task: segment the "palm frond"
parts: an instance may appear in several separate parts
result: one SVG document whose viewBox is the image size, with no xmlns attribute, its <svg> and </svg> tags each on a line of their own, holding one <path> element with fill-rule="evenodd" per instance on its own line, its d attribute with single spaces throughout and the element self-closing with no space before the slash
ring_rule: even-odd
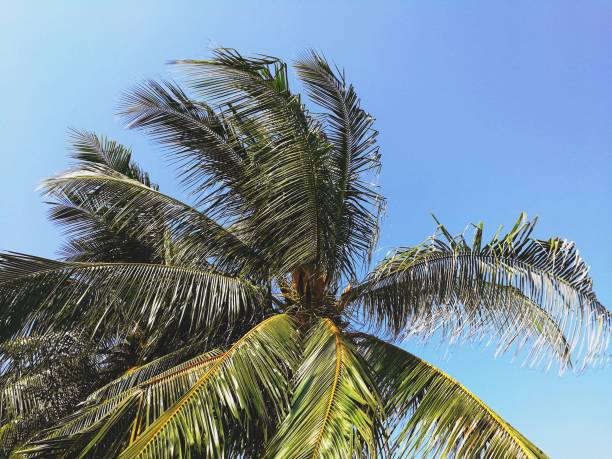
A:
<svg viewBox="0 0 612 459">
<path fill-rule="evenodd" d="M 554 333 L 556 345 L 561 343 L 558 331 L 562 332 L 576 360 L 582 360 L 582 366 L 605 362 L 612 315 L 599 302 L 593 292 L 587 266 L 580 257 L 573 243 L 556 238 L 541 240 L 530 238 L 535 222 L 527 222 L 522 214 L 514 228 L 503 237 L 496 236 L 487 244 L 482 243 L 482 225 L 476 227 L 473 241 L 470 246 L 462 236 L 453 239 L 444 226 L 439 227 L 441 235 L 434 235 L 428 243 L 411 248 L 399 249 L 383 261 L 361 285 L 355 288 L 345 297 L 345 301 L 354 301 L 358 312 L 374 318 L 377 324 L 395 335 L 406 333 L 427 336 L 439 329 L 452 339 L 502 334 L 499 348 L 507 348 L 509 343 L 520 340 L 519 335 L 526 335 L 533 345 L 532 356 L 536 360 L 540 351 L 548 351 L 536 330 Z M 556 333 L 550 325 L 540 327 L 542 320 L 557 327 Z"/>
<path fill-rule="evenodd" d="M 374 172 L 377 176 L 380 165 L 380 157 L 376 143 L 377 132 L 372 129 L 374 118 L 360 107 L 360 101 L 353 86 L 346 82 L 344 74 L 334 72 L 324 57 L 312 51 L 308 56 L 297 61 L 296 66 L 298 76 L 305 84 L 311 99 L 326 110 L 324 121 L 326 138 L 333 146 L 330 157 L 330 165 L 332 180 L 336 187 L 336 207 L 333 219 L 332 244 L 337 253 L 338 263 L 344 273 L 351 278 L 355 277 L 354 269 L 360 260 L 369 262 L 369 257 L 377 242 L 379 226 L 379 218 L 384 202 L 382 197 L 366 178 L 366 174 Z"/>
<path fill-rule="evenodd" d="M 535 366 L 543 362 L 548 370 L 554 361 L 558 362 L 561 373 L 573 366 L 573 347 L 570 341 L 576 337 L 566 336 L 560 324 L 544 309 L 515 287 L 508 287 L 503 303 L 493 301 L 489 302 L 486 298 L 495 298 L 496 291 L 503 290 L 496 286 L 491 286 L 490 290 L 483 291 L 483 299 L 480 304 L 486 304 L 486 311 L 480 314 L 483 328 L 488 329 L 491 334 L 490 341 L 497 341 L 497 356 L 513 349 L 516 356 L 525 353 L 524 364 Z M 469 303 L 470 299 L 465 299 L 467 309 L 476 309 L 481 306 Z M 481 331 L 475 331 L 477 338 Z"/>
<path fill-rule="evenodd" d="M 253 211 L 246 224 L 254 245 L 262 250 L 276 263 L 278 272 L 286 272 L 297 266 L 312 264 L 319 261 L 326 266 L 331 263 L 329 251 L 325 244 L 333 196 L 328 189 L 331 185 L 325 162 L 328 155 L 329 145 L 316 122 L 308 116 L 298 97 L 290 94 L 285 64 L 276 58 L 245 58 L 234 50 L 219 49 L 214 52 L 214 59 L 205 61 L 183 61 L 177 62 L 187 69 L 190 85 L 196 93 L 208 99 L 211 104 L 216 104 L 227 119 L 237 120 L 246 142 L 251 142 L 250 153 L 258 166 L 258 173 L 250 177 L 240 192 Z M 248 141 L 251 136 L 256 141 Z"/>
<path fill-rule="evenodd" d="M 295 358 L 294 328 L 291 319 L 285 315 L 276 315 L 260 323 L 226 350 L 209 351 L 162 371 L 169 360 L 174 361 L 177 355 L 173 354 L 139 370 L 136 379 L 125 375 L 92 394 L 78 411 L 59 422 L 57 426 L 46 430 L 21 449 L 20 453 L 28 457 L 45 457 L 50 454 L 83 454 L 99 451 L 96 441 L 105 440 L 113 445 L 111 457 L 116 457 L 123 448 L 122 457 L 169 457 L 175 454 L 191 454 L 198 451 L 206 453 L 208 457 L 222 456 L 224 451 L 242 451 L 262 446 L 253 443 L 262 432 L 262 421 L 273 423 L 286 408 L 289 370 Z M 116 435 L 107 435 L 111 428 L 121 420 L 124 429 Z M 192 429 L 196 429 L 203 437 L 195 438 Z M 252 420 L 259 421 L 249 426 Z"/>
<path fill-rule="evenodd" d="M 118 400 L 110 408 L 106 405 L 104 413 L 97 418 L 91 416 L 85 418 L 89 423 L 77 424 L 72 418 L 65 419 L 69 427 L 75 431 L 70 434 L 62 436 L 56 431 L 43 440 L 32 440 L 16 451 L 17 457 L 34 458 L 59 457 L 99 458 L 115 458 L 128 440 L 130 429 L 130 425 L 137 414 L 137 409 L 143 394 L 139 392 L 132 392 Z M 76 420 L 83 421 L 82 417 Z M 68 431 L 65 427 L 62 431 Z"/>
<path fill-rule="evenodd" d="M 104 424 L 105 420 L 121 407 L 127 399 L 140 398 L 139 404 L 147 403 L 148 408 L 145 413 L 140 409 L 138 423 L 131 427 L 140 429 L 145 425 L 152 422 L 177 401 L 206 372 L 209 367 L 223 355 L 223 351 L 218 349 L 203 353 L 166 370 L 154 373 L 148 378 L 135 384 L 126 384 L 125 376 L 120 377 L 98 391 L 92 393 L 76 411 L 62 420 L 54 426 L 40 432 L 31 442 L 27 448 L 34 445 L 41 448 L 48 444 L 53 444 L 58 442 L 67 446 L 74 442 L 78 442 L 81 435 L 89 432 L 93 433 Z M 107 393 L 106 397 L 100 397 L 110 388 L 114 394 Z M 133 432 L 132 439 L 137 433 Z M 136 381 L 128 380 L 129 383 Z"/>
<path fill-rule="evenodd" d="M 377 383 L 385 400 L 392 443 L 392 457 L 404 458 L 413 457 L 447 457 L 452 458 L 475 457 L 516 458 L 547 458 L 545 454 L 462 385 L 445 373 L 415 356 L 397 347 L 372 337 L 361 340 L 365 356 L 377 376 Z"/>
<path fill-rule="evenodd" d="M 322 319 L 311 331 L 306 340 L 302 363 L 297 371 L 291 411 L 268 446 L 267 457 L 316 458 L 347 458 L 376 455 L 377 441 L 377 392 L 366 365 L 334 323 L 328 319 Z"/>
<path fill-rule="evenodd" d="M 287 407 L 288 369 L 294 360 L 295 348 L 293 341 L 294 328 L 291 319 L 285 315 L 276 315 L 260 323 L 211 364 L 204 373 L 181 398 L 150 424 L 120 456 L 132 458 L 143 457 L 169 457 L 176 455 L 204 454 L 208 457 L 222 457 L 228 448 L 237 451 L 260 447 L 267 431 L 279 418 Z M 249 425 L 251 420 L 256 421 L 257 426 Z"/>
<path fill-rule="evenodd" d="M 68 196 L 57 196 L 51 206 L 48 218 L 62 227 L 66 239 L 60 251 L 63 258 L 70 261 L 95 262 L 106 262 L 121 261 L 158 263 L 163 261 L 163 254 L 159 251 L 164 233 L 152 232 L 141 234 L 136 234 L 128 228 L 117 227 L 116 216 L 120 209 L 109 207 L 107 202 L 101 202 L 90 194 L 72 193 Z"/>
<path fill-rule="evenodd" d="M 178 85 L 169 82 L 161 83 L 149 81 L 128 92 L 124 97 L 121 108 L 121 113 L 128 123 L 128 127 L 142 129 L 163 144 L 168 146 L 171 159 L 176 163 L 183 183 L 199 196 L 199 202 L 204 205 L 209 201 L 211 191 L 215 196 L 211 208 L 223 215 L 233 215 L 247 211 L 242 193 L 242 188 L 245 182 L 253 172 L 251 162 L 241 143 L 235 136 L 231 127 L 223 117 L 217 116 L 211 108 L 190 98 Z"/>
<path fill-rule="evenodd" d="M 122 209 L 98 195 L 91 188 L 84 191 L 78 189 L 66 190 L 53 196 L 54 200 L 49 215 L 50 219 L 63 227 L 67 239 L 61 250 L 63 257 L 72 261 L 114 261 L 159 262 L 161 254 L 159 252 L 160 240 L 164 235 L 163 231 L 140 233 L 131 232 L 128 228 L 122 226 L 114 219 Z M 79 161 L 79 166 L 95 170 L 100 169 L 111 171 L 114 177 L 123 177 L 129 181 L 134 180 L 154 190 L 158 190 L 157 186 L 150 181 L 149 175 L 131 160 L 131 150 L 115 142 L 86 131 L 72 130 L 73 157 Z M 149 215 L 144 215 L 145 219 L 155 220 Z"/>
<path fill-rule="evenodd" d="M 173 244 L 180 244 L 182 252 L 189 252 L 189 259 L 201 265 L 213 261 L 218 267 L 234 271 L 254 266 L 265 267 L 263 260 L 249 247 L 229 230 L 195 209 L 173 198 L 103 166 L 84 166 L 44 181 L 42 186 L 47 194 L 60 199 L 66 199 L 72 202 L 76 200 L 89 213 L 104 219 L 114 230 L 122 232 L 163 254 L 166 251 L 164 233 L 169 232 Z M 88 222 L 76 215 L 70 214 L 62 220 L 72 226 L 71 231 L 81 234 L 89 230 Z"/>
<path fill-rule="evenodd" d="M 111 399 L 122 393 L 127 391 L 132 388 L 138 386 L 144 382 L 166 371 L 174 368 L 189 367 L 201 360 L 201 355 L 185 362 L 185 359 L 193 355 L 198 351 L 202 351 L 207 343 L 197 339 L 195 343 L 189 344 L 169 353 L 136 367 L 129 368 L 122 376 L 111 381 L 88 395 L 85 404 L 100 403 L 107 399 Z M 220 351 L 213 351 L 211 355 L 216 355 Z M 211 357 L 207 354 L 205 358 Z"/>
<path fill-rule="evenodd" d="M 71 132 L 72 143 L 74 152 L 73 157 L 81 162 L 98 165 L 103 165 L 131 179 L 136 180 L 146 186 L 154 189 L 158 189 L 157 185 L 151 182 L 149 174 L 144 171 L 131 159 L 132 153 L 131 149 L 125 147 L 117 142 L 87 131 L 73 130 Z"/>
<path fill-rule="evenodd" d="M 179 336 L 183 333 L 215 333 L 214 327 L 223 323 L 230 327 L 239 319 L 244 321 L 249 315 L 254 317 L 263 313 L 263 290 L 247 281 L 210 270 L 195 269 L 188 267 L 139 263 L 95 263 L 63 262 L 21 254 L 5 253 L 0 258 L 0 318 L 4 321 L 3 336 L 34 329 L 43 330 L 61 323 L 64 327 L 77 326 L 84 332 L 112 332 L 126 322 L 139 323 L 147 330 L 155 331 L 166 330 Z"/>
</svg>

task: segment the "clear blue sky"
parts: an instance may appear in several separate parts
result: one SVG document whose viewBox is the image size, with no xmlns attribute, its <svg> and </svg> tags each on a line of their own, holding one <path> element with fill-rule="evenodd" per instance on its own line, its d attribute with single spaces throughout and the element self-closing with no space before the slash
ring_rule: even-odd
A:
<svg viewBox="0 0 612 459">
<path fill-rule="evenodd" d="M 492 226 L 512 223 L 521 210 L 541 218 L 537 236 L 559 235 L 576 241 L 592 269 L 596 290 L 606 305 L 612 306 L 612 243 L 612 212 L 612 3 L 550 1 L 482 2 L 329 2 L 229 2 L 81 1 L 43 2 L 3 2 L 0 18 L 1 99 L 0 114 L 0 248 L 52 256 L 59 244 L 59 232 L 45 219 L 45 207 L 34 190 L 40 180 L 67 167 L 67 127 L 96 130 L 133 146 L 137 157 L 164 189 L 179 194 L 169 169 L 164 168 L 159 149 L 138 133 L 124 131 L 115 113 L 120 93 L 147 77 L 168 77 L 170 70 L 163 64 L 171 59 L 206 57 L 210 47 L 219 45 L 295 59 L 305 48 L 317 48 L 344 68 L 362 97 L 363 105 L 377 117 L 383 155 L 382 188 L 389 200 L 380 256 L 393 246 L 418 243 L 432 232 L 431 210 L 455 231 L 461 231 L 468 222 L 483 220 Z M 554 458 L 612 458 L 612 368 L 559 378 L 556 373 L 523 368 L 506 357 L 494 359 L 492 351 L 468 346 L 452 348 L 452 356 L 444 358 L 435 346 L 409 347 L 449 371 Z"/>
</svg>

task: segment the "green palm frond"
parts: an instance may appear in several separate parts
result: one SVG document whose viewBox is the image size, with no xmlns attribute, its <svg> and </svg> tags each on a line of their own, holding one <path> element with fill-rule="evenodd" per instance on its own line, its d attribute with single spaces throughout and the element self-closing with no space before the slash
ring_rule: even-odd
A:
<svg viewBox="0 0 612 459">
<path fill-rule="evenodd" d="M 16 445 L 18 445 L 21 437 L 18 427 L 14 421 L 5 421 L 0 422 L 0 453 L 8 456 Z"/>
<path fill-rule="evenodd" d="M 377 392 L 366 365 L 334 323 L 328 319 L 322 319 L 311 331 L 306 339 L 302 363 L 297 371 L 291 411 L 268 446 L 267 457 L 316 458 L 333 458 L 372 457 L 376 456 L 378 403 Z"/>
<path fill-rule="evenodd" d="M 263 421 L 273 424 L 286 409 L 289 368 L 295 358 L 294 328 L 291 319 L 285 315 L 276 315 L 260 323 L 226 350 L 210 351 L 163 371 L 158 364 L 153 371 L 147 371 L 149 378 L 139 381 L 143 374 L 127 383 L 124 376 L 91 396 L 81 409 L 22 448 L 21 453 L 29 457 L 38 457 L 47 454 L 69 454 L 73 451 L 92 455 L 102 443 L 113 442 L 114 449 L 103 457 L 116 457 L 121 449 L 123 457 L 163 457 L 205 451 L 209 457 L 223 456 L 223 452 L 256 449 L 262 445 L 257 443 L 265 432 Z M 119 439 L 108 432 L 120 421 L 127 425 Z M 259 421 L 251 425 L 243 418 L 246 412 Z M 193 437 L 192 430 L 196 424 L 202 438 Z"/>
<path fill-rule="evenodd" d="M 379 217 L 385 200 L 371 184 L 371 179 L 365 174 L 374 173 L 377 177 L 380 166 L 380 157 L 376 143 L 377 132 L 372 129 L 374 118 L 360 107 L 360 101 L 352 85 L 346 83 L 344 73 L 336 74 L 322 55 L 312 52 L 306 57 L 297 61 L 296 68 L 298 76 L 305 84 L 311 99 L 326 110 L 325 122 L 324 126 L 327 139 L 333 146 L 329 160 L 332 179 L 337 188 L 336 194 L 335 215 L 333 216 L 332 247 L 337 253 L 337 263 L 349 278 L 355 277 L 354 267 L 364 260 L 369 261 L 369 257 L 377 242 L 379 227 Z"/>
<path fill-rule="evenodd" d="M 131 393 L 109 406 L 105 406 L 106 410 L 97 419 L 93 417 L 85 418 L 89 423 L 75 424 L 71 418 L 65 419 L 69 427 L 75 431 L 68 435 L 61 436 L 54 432 L 47 438 L 40 440 L 33 440 L 17 450 L 18 457 L 33 458 L 61 457 L 98 458 L 115 458 L 128 440 L 130 429 L 130 425 L 137 414 L 138 405 L 141 400 L 141 393 Z M 82 422 L 83 418 L 76 418 Z"/>
<path fill-rule="evenodd" d="M 2 331 L 4 336 L 34 328 L 45 330 L 59 320 L 65 327 L 79 326 L 82 332 L 111 331 L 125 322 L 141 323 L 148 330 L 167 330 L 179 336 L 184 331 L 203 333 L 215 332 L 213 327 L 224 323 L 230 327 L 238 319 L 243 320 L 250 315 L 254 317 L 263 312 L 263 290 L 245 280 L 213 271 L 188 267 L 139 263 L 95 263 L 63 262 L 25 255 L 5 253 L 0 258 L 0 299 L 4 306 L 0 313 L 5 325 Z"/>
<path fill-rule="evenodd" d="M 66 241 L 63 245 L 60 252 L 64 259 L 71 261 L 94 262 L 103 262 L 122 261 L 158 263 L 162 261 L 162 255 L 158 249 L 162 245 L 160 238 L 164 233 L 136 234 L 128 228 L 117 227 L 116 216 L 118 209 L 108 206 L 108 202 L 100 202 L 92 195 L 73 193 L 69 196 L 56 197 L 49 212 L 49 218 L 62 227 Z"/>
<path fill-rule="evenodd" d="M 163 144 L 169 147 L 171 158 L 180 171 L 180 179 L 199 196 L 199 202 L 206 205 L 208 198 L 213 199 L 210 207 L 222 215 L 235 215 L 249 210 L 242 194 L 244 185 L 255 170 L 253 161 L 235 134 L 233 128 L 223 117 L 219 116 L 207 105 L 193 100 L 178 86 L 168 82 L 161 84 L 154 81 L 149 81 L 132 90 L 124 96 L 121 111 L 130 128 L 142 129 Z"/>
<path fill-rule="evenodd" d="M 377 376 L 377 382 L 385 400 L 392 443 L 392 457 L 448 457 L 453 458 L 480 457 L 542 459 L 548 457 L 461 384 L 440 370 L 406 351 L 370 336 L 362 341 L 366 356 Z"/>
<path fill-rule="evenodd" d="M 135 384 L 125 384 L 125 378 L 121 377 L 104 387 L 101 392 L 94 392 L 75 413 L 65 418 L 59 423 L 41 432 L 25 449 L 35 448 L 41 452 L 50 445 L 62 444 L 66 447 L 71 447 L 72 443 L 80 441 L 81 436 L 88 433 L 95 435 L 97 430 L 103 426 L 109 416 L 119 410 L 128 399 L 139 399 L 139 404 L 147 403 L 147 409 L 134 414 L 133 421 L 139 416 L 137 422 L 132 423 L 132 440 L 136 434 L 136 428 L 141 429 L 155 420 L 193 386 L 212 364 L 223 355 L 223 350 L 213 350 L 201 354 L 178 365 L 153 374 L 148 378 Z M 109 392 L 106 397 L 100 397 L 106 389 L 112 389 L 112 396 Z"/>
<path fill-rule="evenodd" d="M 77 387 L 73 384 L 78 381 L 82 382 L 83 390 L 87 391 L 88 373 L 93 373 L 96 364 L 91 359 L 91 346 L 69 333 L 50 332 L 46 334 L 32 334 L 26 337 L 14 338 L 0 344 L 0 418 L 9 417 L 18 417 L 26 412 L 48 410 L 46 416 L 50 419 L 60 411 L 68 406 L 71 398 L 70 393 Z M 54 387 L 58 389 L 60 393 L 54 393 Z"/>
<path fill-rule="evenodd" d="M 205 265 L 211 259 L 218 267 L 236 271 L 243 268 L 257 266 L 260 271 L 265 265 L 262 259 L 249 247 L 229 230 L 195 209 L 173 198 L 103 166 L 83 165 L 78 168 L 45 181 L 42 186 L 47 194 L 56 198 L 72 200 L 77 197 L 81 207 L 87 208 L 88 213 L 102 216 L 112 228 L 126 232 L 129 236 L 155 248 L 159 254 L 166 250 L 163 234 L 168 231 L 174 244 L 180 243 L 182 252 L 189 251 L 190 259 Z M 76 220 L 76 232 L 81 229 L 81 220 Z M 69 218 L 68 223 L 74 222 Z"/>
<path fill-rule="evenodd" d="M 320 262 L 323 266 L 329 266 L 331 254 L 326 246 L 329 217 L 333 208 L 333 195 L 329 174 L 325 164 L 330 147 L 316 122 L 308 115 L 299 98 L 289 92 L 285 64 L 276 58 L 245 58 L 234 50 L 218 49 L 211 61 L 178 61 L 188 72 L 189 84 L 197 94 L 204 96 L 219 107 L 226 118 L 238 120 L 246 142 L 252 142 L 250 152 L 258 166 L 259 173 L 249 178 L 242 188 L 242 195 L 253 210 L 245 230 L 250 232 L 253 245 L 263 250 L 276 265 L 279 272 L 288 271 L 297 266 Z"/>
<path fill-rule="evenodd" d="M 534 317 L 538 317 L 536 323 L 546 318 L 546 322 L 554 322 L 567 338 L 571 351 L 581 353 L 582 365 L 591 365 L 606 361 L 605 354 L 612 316 L 599 302 L 593 292 L 587 266 L 578 254 L 573 243 L 556 238 L 541 241 L 530 237 L 536 221 L 528 222 L 522 214 L 514 228 L 503 237 L 496 236 L 487 244 L 482 243 L 483 225 L 475 227 L 475 234 L 471 245 L 462 237 L 453 238 L 443 226 L 438 227 L 442 236 L 433 236 L 428 243 L 411 248 L 399 249 L 383 261 L 362 284 L 353 289 L 344 300 L 356 302 L 358 310 L 395 335 L 402 333 L 428 335 L 439 329 L 454 339 L 464 336 L 483 336 L 491 333 L 491 323 L 494 333 L 499 333 L 511 319 L 514 337 L 524 325 L 524 334 L 533 333 Z M 509 341 L 502 339 L 501 346 L 506 347 Z"/>
<path fill-rule="evenodd" d="M 159 248 L 161 244 L 160 240 L 164 235 L 164 231 L 137 233 L 122 225 L 116 219 L 121 210 L 117 202 L 109 202 L 104 193 L 95 193 L 92 189 L 82 190 L 76 188 L 54 194 L 49 218 L 63 227 L 67 240 L 62 248 L 61 253 L 65 258 L 74 261 L 114 261 L 159 262 L 161 255 Z M 74 158 L 79 160 L 81 166 L 111 170 L 114 177 L 123 177 L 128 180 L 134 180 L 154 190 L 158 189 L 157 185 L 151 183 L 149 175 L 131 160 L 131 150 L 115 142 L 85 131 L 74 131 L 72 135 Z M 149 213 L 140 218 L 156 221 Z"/>
</svg>

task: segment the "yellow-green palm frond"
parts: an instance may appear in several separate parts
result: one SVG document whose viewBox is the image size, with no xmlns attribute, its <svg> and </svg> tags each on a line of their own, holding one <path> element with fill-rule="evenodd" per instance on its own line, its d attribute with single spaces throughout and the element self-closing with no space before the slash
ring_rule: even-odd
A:
<svg viewBox="0 0 612 459">
<path fill-rule="evenodd" d="M 364 361 L 334 323 L 328 319 L 322 319 L 310 332 L 306 339 L 302 362 L 296 373 L 296 381 L 290 413 L 282 422 L 276 435 L 268 445 L 266 458 L 289 457 L 297 459 L 371 457 L 376 455 L 378 427 L 378 400 L 375 386 Z"/>
<path fill-rule="evenodd" d="M 377 376 L 377 382 L 385 403 L 392 455 L 397 458 L 436 457 L 462 458 L 467 457 L 487 457 L 503 459 L 519 458 L 530 459 L 545 459 L 546 455 L 466 388 L 448 375 L 425 361 L 397 347 L 373 337 L 364 337 L 361 342 L 366 358 Z"/>
<path fill-rule="evenodd" d="M 222 457 L 229 450 L 237 450 L 257 447 L 266 431 L 265 427 L 276 420 L 286 408 L 289 370 L 285 364 L 292 361 L 295 348 L 293 341 L 294 328 L 291 319 L 285 315 L 276 315 L 262 322 L 250 331 L 210 365 L 204 373 L 182 397 L 142 431 L 122 454 L 124 458 L 149 457 L 173 457 L 177 455 L 204 454 L 208 457 Z M 255 421 L 256 426 L 249 426 L 251 420 Z M 236 432 L 237 425 L 243 427 Z"/>
<path fill-rule="evenodd" d="M 287 315 L 276 315 L 261 322 L 226 350 L 208 352 L 163 372 L 101 401 L 94 400 L 74 415 L 63 420 L 60 425 L 45 432 L 44 438 L 39 438 L 22 449 L 20 453 L 36 457 L 61 451 L 63 455 L 77 450 L 84 454 L 91 454 L 107 441 L 113 445 L 113 454 L 122 449 L 121 457 L 174 457 L 178 455 L 204 454 L 208 457 L 219 457 L 251 451 L 261 447 L 270 429 L 282 416 L 288 407 L 289 368 L 296 356 L 294 325 Z M 114 429 L 119 424 L 124 426 L 119 440 Z"/>
</svg>

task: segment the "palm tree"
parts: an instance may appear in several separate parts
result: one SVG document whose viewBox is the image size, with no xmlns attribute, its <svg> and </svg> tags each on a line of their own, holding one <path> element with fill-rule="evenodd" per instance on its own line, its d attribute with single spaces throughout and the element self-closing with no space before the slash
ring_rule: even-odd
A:
<svg viewBox="0 0 612 459">
<path fill-rule="evenodd" d="M 258 457 L 275 458 L 448 457 L 543 458 L 545 454 L 467 389 L 444 372 L 392 343 L 409 338 L 492 339 L 500 352 L 523 350 L 528 363 L 580 368 L 605 363 L 612 315 L 596 300 L 586 266 L 572 243 L 558 238 L 533 239 L 534 222 L 521 217 L 510 231 L 485 241 L 482 223 L 472 227 L 473 237 L 453 236 L 438 222 L 436 234 L 417 246 L 398 248 L 365 274 L 376 246 L 384 200 L 374 184 L 381 161 L 372 117 L 362 109 L 354 87 L 319 54 L 312 52 L 296 62 L 295 69 L 311 100 L 323 113 L 310 112 L 299 95 L 290 92 L 286 63 L 268 56 L 246 58 L 234 50 L 218 49 L 211 60 L 176 61 L 184 70 L 188 92 L 173 82 L 146 82 L 126 94 L 120 110 L 130 127 L 144 130 L 165 146 L 193 203 L 186 204 L 166 194 L 133 162 L 129 148 L 87 132 L 73 131 L 75 167 L 41 184 L 51 206 L 50 218 L 64 227 L 67 238 L 59 261 L 7 252 L 0 259 L 1 380 L 0 435 L 5 452 L 20 457 Z"/>
</svg>

